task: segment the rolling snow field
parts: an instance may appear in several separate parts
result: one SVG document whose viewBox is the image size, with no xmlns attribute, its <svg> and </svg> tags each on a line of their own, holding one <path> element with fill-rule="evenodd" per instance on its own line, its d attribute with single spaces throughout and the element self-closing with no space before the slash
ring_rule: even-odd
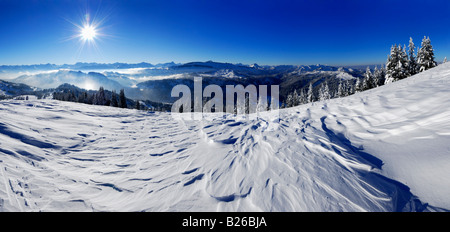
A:
<svg viewBox="0 0 450 232">
<path fill-rule="evenodd" d="M 174 120 L 170 113 L 150 112 L 48 100 L 0 100 L 0 211 L 448 211 L 450 207 L 450 63 L 446 63 L 409 78 L 347 97 L 308 104 L 273 112 L 264 112 L 259 119 L 238 121 L 230 114 L 221 119 L 193 121 Z"/>
</svg>

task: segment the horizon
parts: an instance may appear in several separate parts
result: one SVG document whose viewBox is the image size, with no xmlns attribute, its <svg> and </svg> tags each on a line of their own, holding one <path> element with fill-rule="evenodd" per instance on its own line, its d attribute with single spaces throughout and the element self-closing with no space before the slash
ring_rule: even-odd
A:
<svg viewBox="0 0 450 232">
<path fill-rule="evenodd" d="M 237 62 L 239 63 L 220 61 L 208 60 L 206 61 L 200 61 L 178 62 L 174 61 L 162 62 L 153 63 L 145 61 L 137 62 L 90 62 L 80 61 L 73 63 L 40 63 L 18 64 L 0 64 L 0 67 L 5 66 L 31 66 L 50 65 L 61 66 L 65 65 L 88 64 L 102 64 L 106 65 L 119 64 L 124 64 L 133 65 L 140 64 L 161 65 L 168 64 L 172 63 L 176 65 L 182 65 L 190 63 L 206 63 L 208 62 L 219 63 L 237 65 L 242 65 L 247 66 L 255 64 L 261 66 L 285 66 L 283 65 L 292 66 L 312 66 L 319 65 L 333 67 L 344 67 L 365 66 L 384 65 L 385 63 L 358 64 L 336 65 L 325 64 L 321 63 L 309 64 L 260 64 L 255 62 L 251 63 L 247 63 Z"/>
<path fill-rule="evenodd" d="M 291 1 L 270 2 L 266 1 L 231 1 L 226 4 L 215 1 L 202 2 L 182 1 L 117 1 L 113 2 L 93 1 L 13 1 L 8 0 L 0 2 L 0 10 L 2 17 L 0 28 L 7 36 L 0 37 L 0 65 L 67 64 L 80 62 L 111 63 L 134 63 L 147 62 L 152 64 L 169 62 L 184 63 L 200 60 L 213 60 L 217 62 L 268 65 L 300 65 L 323 64 L 331 66 L 361 66 L 385 63 L 392 44 L 408 44 L 409 38 L 413 38 L 416 48 L 420 47 L 421 39 L 425 36 L 430 37 L 435 53 L 436 60 L 440 63 L 450 52 L 450 38 L 443 28 L 450 17 L 447 13 L 450 9 L 449 1 L 435 0 L 424 3 L 417 0 L 409 1 L 407 5 L 400 1 L 381 1 L 374 5 L 368 2 L 354 1 L 337 2 L 330 0 L 320 2 L 306 1 L 299 2 Z"/>
</svg>

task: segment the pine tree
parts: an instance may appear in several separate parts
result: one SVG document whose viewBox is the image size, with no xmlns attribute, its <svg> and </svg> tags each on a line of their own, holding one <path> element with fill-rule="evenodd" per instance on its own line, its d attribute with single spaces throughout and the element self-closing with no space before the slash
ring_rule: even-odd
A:
<svg viewBox="0 0 450 232">
<path fill-rule="evenodd" d="M 447 61 L 447 57 L 445 57 L 443 63 L 446 63 Z"/>
<path fill-rule="evenodd" d="M 331 97 L 331 91 L 330 93 L 329 87 L 327 82 L 325 82 L 325 85 L 323 89 L 323 96 L 325 100 L 331 99 L 332 95 Z"/>
<path fill-rule="evenodd" d="M 375 66 L 373 73 L 373 85 L 374 87 L 378 87 L 379 85 L 378 86 L 380 75 L 380 70 L 376 67 Z"/>
<path fill-rule="evenodd" d="M 343 84 L 342 80 L 340 80 L 339 83 L 336 95 L 339 99 L 340 98 L 345 96 L 345 91 L 344 82 Z"/>
<path fill-rule="evenodd" d="M 106 99 L 104 89 L 103 87 L 100 87 L 99 91 L 94 95 L 93 104 L 96 105 L 105 105 L 106 103 Z"/>
<path fill-rule="evenodd" d="M 350 80 L 346 80 L 344 84 L 344 96 L 348 96 L 354 94 L 355 92 L 355 88 L 353 84 L 349 82 L 351 81 Z"/>
<path fill-rule="evenodd" d="M 329 90 L 329 88 L 327 82 L 326 82 L 322 84 L 320 89 L 319 90 L 319 100 L 322 101 L 330 99 L 331 97 Z"/>
<path fill-rule="evenodd" d="M 360 79 L 361 78 L 357 78 L 354 88 L 354 91 L 355 93 L 363 91 L 363 88 L 362 83 Z"/>
<path fill-rule="evenodd" d="M 401 47 L 400 45 L 398 46 L 395 45 L 391 47 L 391 52 L 388 58 L 388 60 L 386 64 L 386 77 L 385 84 L 391 83 L 405 78 L 409 76 L 408 65 L 408 59 L 406 54 L 406 50 Z"/>
<path fill-rule="evenodd" d="M 117 94 L 115 90 L 113 90 L 111 95 L 111 99 L 110 104 L 112 107 L 118 107 Z"/>
<path fill-rule="evenodd" d="M 424 37 L 421 44 L 421 47 L 418 52 L 417 57 L 417 61 L 419 69 L 419 72 L 421 72 L 434 67 L 436 66 L 436 64 L 434 56 L 434 51 L 429 38 L 425 37 Z"/>
<path fill-rule="evenodd" d="M 299 99 L 299 104 L 305 104 L 307 103 L 307 99 L 304 89 L 302 89 L 300 90 Z"/>
<path fill-rule="evenodd" d="M 396 65 L 398 62 L 397 47 L 398 46 L 394 45 L 392 46 L 391 47 L 391 51 L 386 64 L 386 81 L 385 79 L 386 84 L 389 83 L 393 82 L 396 75 L 395 71 Z"/>
<path fill-rule="evenodd" d="M 314 101 L 313 87 L 311 81 L 310 83 L 307 96 L 307 102 L 310 103 Z"/>
<path fill-rule="evenodd" d="M 415 75 L 418 71 L 416 58 L 414 54 L 415 54 L 415 46 L 413 42 L 413 40 L 410 36 L 409 44 L 409 48 L 408 52 L 409 56 L 408 62 L 409 74 L 411 75 Z"/>
<path fill-rule="evenodd" d="M 78 102 L 81 103 L 85 103 L 87 97 L 85 97 L 85 91 L 83 91 L 80 95 L 79 93 Z"/>
<path fill-rule="evenodd" d="M 136 101 L 135 109 L 140 110 L 141 110 L 141 107 L 140 102 L 141 101 L 137 100 Z"/>
<path fill-rule="evenodd" d="M 297 91 L 298 90 L 294 90 L 293 97 L 292 95 L 293 99 L 293 106 L 297 106 L 301 104 L 300 103 L 299 95 Z"/>
<path fill-rule="evenodd" d="M 370 89 L 374 87 L 373 84 L 373 76 L 372 72 L 371 72 L 369 67 L 366 68 L 366 73 L 364 75 L 364 79 L 362 85 L 363 92 L 365 90 L 366 90 Z"/>
<path fill-rule="evenodd" d="M 410 67 L 409 66 L 409 59 L 406 50 L 406 46 L 403 46 L 403 50 L 401 47 L 399 48 L 401 52 L 400 51 L 401 59 L 401 67 L 400 67 L 402 75 L 403 78 L 401 79 L 411 76 L 410 72 L 409 71 Z"/>
<path fill-rule="evenodd" d="M 385 79 L 385 70 L 382 66 L 379 70 L 376 66 L 373 75 L 374 87 L 378 87 L 384 85 Z"/>
<path fill-rule="evenodd" d="M 293 105 L 293 96 L 291 92 L 290 94 L 288 94 L 287 98 L 285 103 L 286 107 L 292 107 Z"/>
<path fill-rule="evenodd" d="M 127 104 L 125 95 L 124 90 L 125 89 L 121 89 L 119 95 L 119 107 L 122 108 L 127 108 Z"/>
</svg>

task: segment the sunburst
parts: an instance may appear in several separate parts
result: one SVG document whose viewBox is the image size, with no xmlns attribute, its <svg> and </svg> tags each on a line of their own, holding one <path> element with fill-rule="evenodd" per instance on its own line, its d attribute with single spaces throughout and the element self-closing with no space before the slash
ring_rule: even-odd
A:
<svg viewBox="0 0 450 232">
<path fill-rule="evenodd" d="M 82 55 L 81 54 L 84 49 L 88 52 L 92 51 L 92 49 L 99 54 L 101 53 L 97 44 L 102 38 L 108 36 L 103 33 L 103 23 L 105 22 L 106 18 L 99 19 L 95 17 L 91 18 L 89 13 L 87 13 L 81 18 L 80 23 L 76 23 L 72 21 L 66 20 L 71 23 L 75 28 L 74 34 L 68 39 L 70 40 L 75 39 L 79 41 L 79 46 L 78 51 L 76 56 Z"/>
<path fill-rule="evenodd" d="M 84 40 L 92 41 L 96 38 L 97 34 L 97 28 L 95 26 L 91 25 L 84 25 L 80 32 L 80 37 Z"/>
</svg>

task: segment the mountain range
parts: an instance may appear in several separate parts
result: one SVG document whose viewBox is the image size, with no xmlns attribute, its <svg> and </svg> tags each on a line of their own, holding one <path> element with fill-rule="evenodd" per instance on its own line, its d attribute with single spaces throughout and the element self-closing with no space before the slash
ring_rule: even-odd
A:
<svg viewBox="0 0 450 232">
<path fill-rule="evenodd" d="M 40 89 L 55 88 L 65 83 L 89 90 L 95 90 L 102 86 L 108 90 L 116 90 L 125 89 L 126 95 L 133 99 L 148 100 L 170 103 L 177 99 L 170 97 L 171 89 L 178 84 L 185 84 L 192 87 L 194 77 L 203 77 L 203 87 L 213 83 L 220 86 L 241 84 L 245 86 L 250 84 L 259 85 L 280 85 L 280 99 L 284 99 L 290 92 L 303 88 L 312 83 L 315 89 L 324 81 L 328 82 L 330 88 L 336 88 L 340 80 L 352 80 L 363 76 L 364 70 L 323 65 L 281 65 L 273 66 L 253 64 L 249 65 L 208 61 L 206 62 L 192 62 L 181 64 L 177 64 L 173 62 L 155 65 L 143 62 L 135 64 L 119 63 L 108 64 L 94 63 L 78 63 L 71 65 L 56 65 L 55 64 L 0 66 L 1 76 L 11 82 L 24 84 Z"/>
</svg>

